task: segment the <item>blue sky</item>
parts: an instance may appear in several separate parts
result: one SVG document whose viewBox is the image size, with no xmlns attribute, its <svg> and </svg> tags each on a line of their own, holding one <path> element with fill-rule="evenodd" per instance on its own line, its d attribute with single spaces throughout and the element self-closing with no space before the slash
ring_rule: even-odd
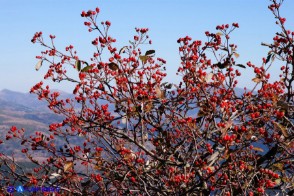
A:
<svg viewBox="0 0 294 196">
<path fill-rule="evenodd" d="M 84 19 L 80 17 L 81 10 L 100 8 L 100 20 L 109 20 L 113 23 L 109 34 L 118 40 L 116 46 L 119 48 L 127 44 L 134 34 L 134 27 L 148 27 L 150 30 L 149 34 L 153 42 L 152 46 L 146 46 L 146 49 L 155 49 L 158 56 L 167 60 L 168 81 L 175 82 L 179 80 L 174 76 L 179 64 L 178 45 L 175 41 L 180 37 L 188 35 L 195 39 L 205 40 L 204 31 L 215 31 L 215 25 L 238 22 L 240 26 L 231 37 L 233 42 L 237 44 L 240 56 L 236 62 L 245 64 L 248 60 L 256 64 L 261 64 L 261 58 L 267 56 L 267 48 L 260 46 L 261 42 L 271 42 L 273 36 L 278 30 L 273 16 L 267 8 L 270 2 L 266 0 L 172 0 L 127 0 L 123 1 L 113 0 L 74 0 L 0 0 L 0 55 L 0 90 L 5 88 L 16 91 L 28 92 L 30 87 L 41 80 L 46 70 L 46 65 L 37 73 L 34 68 L 37 62 L 35 58 L 43 48 L 30 42 L 33 35 L 36 31 L 42 31 L 45 36 L 52 34 L 56 35 L 56 45 L 63 50 L 66 45 L 73 44 L 77 50 L 79 55 L 85 59 L 91 56 L 94 49 L 90 43 L 97 34 L 87 32 L 87 28 L 83 24 Z M 294 0 L 285 0 L 282 10 L 282 15 L 287 18 L 286 27 L 294 31 Z M 248 78 L 253 78 L 252 70 L 246 69 L 239 81 L 239 87 L 252 87 L 253 83 Z M 63 84 L 52 87 L 71 92 L 71 86 Z M 271 70 L 273 80 L 278 78 L 276 74 L 279 69 L 279 64 Z"/>
</svg>

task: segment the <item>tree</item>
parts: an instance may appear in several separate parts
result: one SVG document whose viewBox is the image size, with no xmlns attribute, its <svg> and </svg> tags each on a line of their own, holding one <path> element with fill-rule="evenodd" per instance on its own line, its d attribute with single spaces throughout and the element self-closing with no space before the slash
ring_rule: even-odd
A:
<svg viewBox="0 0 294 196">
<path fill-rule="evenodd" d="M 236 195 L 259 195 L 281 193 L 291 195 L 293 188 L 293 172 L 294 144 L 293 139 L 294 117 L 293 112 L 294 50 L 293 33 L 285 28 L 285 18 L 281 17 L 279 11 L 283 1 L 272 0 L 269 8 L 274 15 L 281 32 L 277 33 L 272 44 L 262 44 L 269 47 L 269 52 L 260 67 L 249 62 L 245 65 L 236 63 L 235 58 L 238 58 L 237 45 L 230 42 L 231 33 L 239 27 L 238 23 L 219 25 L 216 33 L 205 32 L 208 40 L 203 43 L 188 36 L 178 39 L 181 64 L 178 69 L 178 74 L 183 78 L 179 84 L 164 82 L 166 61 L 155 57 L 155 50 L 141 49 L 142 44 L 151 43 L 147 34 L 148 28 L 136 28 L 136 34 L 130 44 L 119 49 L 114 46 L 116 41 L 108 32 L 111 25 L 109 21 L 97 23 L 98 10 L 84 12 L 80 15 L 86 19 L 85 25 L 90 32 L 98 32 L 98 37 L 92 41 L 95 51 L 91 60 L 85 60 L 78 56 L 72 45 L 67 46 L 64 53 L 54 46 L 55 36 L 50 35 L 51 43 L 46 45 L 41 32 L 37 32 L 31 42 L 40 44 L 46 48 L 38 58 L 37 70 L 45 63 L 50 65 L 44 78 L 61 83 L 69 82 L 76 84 L 73 92 L 74 98 L 60 99 L 58 92 L 53 92 L 41 82 L 32 87 L 31 92 L 36 94 L 40 100 L 46 100 L 51 111 L 64 117 L 64 121 L 51 124 L 48 131 L 39 132 L 27 137 L 24 130 L 14 127 L 7 133 L 6 140 L 15 139 L 23 145 L 22 153 L 34 164 L 34 169 L 30 172 L 9 156 L 1 154 L 2 165 L 0 174 L 5 177 L 0 182 L 3 187 L 20 182 L 27 185 L 41 186 L 46 185 L 60 188 L 59 194 L 90 195 Z M 246 90 L 240 96 L 236 92 L 237 79 L 243 68 L 252 69 L 256 76 L 252 80 L 257 84 L 253 90 Z M 270 83 L 270 68 L 274 62 L 282 62 L 280 80 Z M 76 69 L 78 78 L 66 71 Z"/>
</svg>

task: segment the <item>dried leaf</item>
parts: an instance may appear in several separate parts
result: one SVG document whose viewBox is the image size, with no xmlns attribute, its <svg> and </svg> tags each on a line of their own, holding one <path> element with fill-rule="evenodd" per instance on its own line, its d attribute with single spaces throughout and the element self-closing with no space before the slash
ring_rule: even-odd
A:
<svg viewBox="0 0 294 196">
<path fill-rule="evenodd" d="M 73 167 L 73 162 L 71 161 L 67 161 L 64 165 L 64 172 L 68 171 L 69 170 Z"/>
<path fill-rule="evenodd" d="M 188 122 L 187 125 L 189 128 L 194 129 L 196 128 L 196 123 L 192 122 Z"/>
<path fill-rule="evenodd" d="M 56 173 L 52 173 L 49 178 L 49 179 L 53 179 L 58 177 L 61 176 L 60 174 Z"/>
<path fill-rule="evenodd" d="M 212 78 L 214 74 L 213 73 L 209 73 L 208 75 L 207 73 L 204 79 L 204 81 L 208 83 L 212 81 Z"/>
<path fill-rule="evenodd" d="M 291 181 L 292 180 L 287 177 L 285 177 L 281 179 L 282 181 L 287 183 Z"/>
<path fill-rule="evenodd" d="M 216 35 L 221 36 L 224 34 L 221 32 L 217 32 Z"/>
<path fill-rule="evenodd" d="M 145 104 L 145 108 L 144 111 L 146 112 L 150 112 L 153 107 L 153 104 L 151 102 L 147 102 L 149 103 Z"/>
<path fill-rule="evenodd" d="M 12 172 L 15 172 L 16 168 L 16 167 L 14 163 L 10 164 L 9 165 L 10 169 L 11 167 Z"/>
<path fill-rule="evenodd" d="M 114 144 L 114 147 L 116 151 L 120 151 L 122 149 L 122 145 L 120 144 Z"/>
<path fill-rule="evenodd" d="M 274 122 L 275 128 L 276 128 L 280 131 L 281 131 L 285 138 L 289 137 L 286 127 L 285 127 L 282 125 L 276 122 Z"/>
<path fill-rule="evenodd" d="M 99 159 L 101 160 L 96 161 L 98 162 L 96 163 L 94 168 L 98 170 L 101 170 L 103 165 L 103 160 Z"/>
<path fill-rule="evenodd" d="M 275 55 L 273 53 L 271 60 L 272 63 L 275 59 Z"/>
<path fill-rule="evenodd" d="M 124 118 L 123 116 L 121 120 L 123 124 L 126 124 L 127 122 L 127 117 L 125 116 Z"/>
<path fill-rule="evenodd" d="M 260 83 L 261 82 L 261 78 L 255 77 L 257 78 L 253 78 L 252 81 L 256 83 Z"/>
<path fill-rule="evenodd" d="M 278 95 L 274 94 L 272 97 L 273 105 L 275 105 L 276 106 L 278 102 L 278 97 L 279 99 Z"/>
<path fill-rule="evenodd" d="M 287 111 L 289 108 L 289 106 L 287 102 L 280 100 L 278 101 L 277 102 L 277 106 L 278 106 Z"/>
<path fill-rule="evenodd" d="M 143 64 L 146 64 L 149 57 L 147 56 L 142 56 L 140 55 L 139 57 Z"/>
<path fill-rule="evenodd" d="M 248 170 L 254 170 L 256 168 L 250 165 L 246 166 L 248 167 Z"/>
<path fill-rule="evenodd" d="M 158 98 L 163 99 L 165 98 L 164 92 L 157 86 L 156 85 L 155 90 L 156 94 Z"/>
<path fill-rule="evenodd" d="M 27 172 L 26 177 L 30 178 L 34 175 L 32 173 L 28 173 Z"/>
<path fill-rule="evenodd" d="M 261 152 L 263 152 L 265 151 L 261 148 L 257 147 L 253 147 L 253 150 Z"/>
<path fill-rule="evenodd" d="M 209 166 L 205 168 L 208 169 L 210 169 L 213 173 L 215 171 L 215 167 L 213 166 Z"/>
<path fill-rule="evenodd" d="M 204 117 L 208 114 L 205 112 L 201 109 L 200 109 L 197 115 L 197 117 Z"/>
<path fill-rule="evenodd" d="M 235 52 L 234 55 L 236 58 L 239 58 L 240 55 L 239 54 Z"/>
<path fill-rule="evenodd" d="M 132 160 L 136 158 L 136 154 L 132 152 L 125 154 L 124 159 L 127 160 Z"/>
<path fill-rule="evenodd" d="M 109 68 L 114 71 L 118 70 L 119 68 L 119 67 L 116 63 L 110 62 L 112 63 L 108 63 Z"/>
<path fill-rule="evenodd" d="M 44 60 L 39 60 L 35 67 L 36 71 L 37 71 L 41 68 L 43 61 Z"/>
<path fill-rule="evenodd" d="M 220 151 L 217 151 L 215 152 L 211 155 L 207 161 L 207 162 L 209 165 L 210 166 L 214 165 L 213 164 L 217 159 L 220 153 L 218 152 Z"/>
<path fill-rule="evenodd" d="M 234 122 L 230 120 L 230 121 L 227 122 L 225 127 L 221 130 L 222 134 L 222 138 L 223 137 L 227 134 L 228 130 L 232 127 L 233 123 Z"/>
<path fill-rule="evenodd" d="M 273 167 L 280 171 L 283 171 L 284 170 L 284 166 L 283 163 L 277 163 L 273 165 Z"/>
</svg>

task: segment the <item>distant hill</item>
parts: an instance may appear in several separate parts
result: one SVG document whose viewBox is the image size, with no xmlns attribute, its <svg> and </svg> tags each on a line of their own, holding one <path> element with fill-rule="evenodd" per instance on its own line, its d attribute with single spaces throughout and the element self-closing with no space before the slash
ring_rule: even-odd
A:
<svg viewBox="0 0 294 196">
<path fill-rule="evenodd" d="M 23 128 L 26 130 L 26 134 L 30 134 L 36 131 L 42 131 L 47 132 L 50 124 L 54 122 L 61 122 L 63 118 L 62 116 L 59 116 L 48 109 L 46 102 L 38 100 L 37 95 L 34 94 L 17 92 L 5 89 L 0 92 L 0 138 L 5 140 L 6 133 L 12 126 L 16 126 L 19 128 Z M 14 145 L 10 145 L 12 149 L 2 149 L 4 145 L 0 145 L 0 151 L 4 150 L 11 153 L 14 151 L 20 149 Z M 73 98 L 73 95 L 65 92 L 61 92 L 60 98 Z M 239 96 L 243 94 L 244 90 L 239 88 L 235 89 L 237 95 Z M 110 104 L 108 109 L 112 112 L 115 110 L 114 105 Z M 197 110 L 191 111 L 187 114 L 192 116 L 196 114 L 198 110 Z M 106 104 L 108 101 L 101 101 L 100 104 Z"/>
<path fill-rule="evenodd" d="M 0 127 L 13 125 L 18 124 L 23 125 L 26 127 L 34 126 L 30 128 L 44 127 L 48 127 L 48 123 L 49 124 L 55 121 L 60 121 L 61 117 L 58 116 L 50 111 L 45 102 L 38 100 L 37 96 L 33 94 L 16 92 L 5 89 L 0 92 Z"/>
<path fill-rule="evenodd" d="M 53 122 L 58 122 L 62 120 L 62 117 L 59 116 L 50 111 L 45 101 L 40 101 L 35 94 L 17 92 L 5 89 L 0 92 L 0 129 L 6 129 L 14 125 L 28 129 L 48 128 L 48 125 Z M 60 98 L 73 98 L 73 95 L 65 92 L 61 92 Z M 239 87 L 235 89 L 237 95 L 240 96 L 245 91 Z M 110 104 L 109 108 L 112 112 L 114 110 L 114 106 Z M 106 104 L 106 101 L 101 101 L 101 104 Z"/>
<path fill-rule="evenodd" d="M 50 124 L 54 122 L 58 122 L 62 121 L 62 117 L 57 115 L 50 111 L 45 102 L 38 100 L 37 96 L 33 94 L 16 92 L 5 89 L 0 92 L 0 138 L 5 141 L 5 137 L 7 132 L 12 126 L 16 126 L 18 128 L 24 128 L 26 131 L 26 135 L 36 131 L 47 131 Z M 15 145 L 5 145 L 5 150 L 3 145 L 0 145 L 0 151 L 4 151 L 8 154 L 18 151 L 20 146 L 13 144 Z M 68 97 L 69 95 L 63 95 Z"/>
</svg>

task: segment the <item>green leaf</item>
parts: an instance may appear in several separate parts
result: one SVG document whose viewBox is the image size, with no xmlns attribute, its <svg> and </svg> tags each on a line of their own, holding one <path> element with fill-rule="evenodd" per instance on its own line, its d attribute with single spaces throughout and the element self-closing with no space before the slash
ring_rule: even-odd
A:
<svg viewBox="0 0 294 196">
<path fill-rule="evenodd" d="M 84 63 L 88 66 L 90 65 L 86 62 L 84 60 L 83 63 Z"/>
<path fill-rule="evenodd" d="M 128 42 L 133 46 L 134 46 L 134 42 L 130 41 Z"/>
<path fill-rule="evenodd" d="M 146 50 L 145 56 L 147 56 L 150 55 L 148 56 L 155 54 L 155 50 L 148 50 L 147 52 Z"/>
<path fill-rule="evenodd" d="M 166 89 L 171 89 L 172 88 L 172 84 L 170 83 L 166 85 L 165 86 Z"/>
<path fill-rule="evenodd" d="M 267 57 L 265 64 L 267 64 L 270 60 L 272 56 L 271 52 Z"/>
<path fill-rule="evenodd" d="M 88 66 L 84 67 L 81 71 L 82 72 L 87 72 L 87 71 L 92 69 L 94 67 L 90 66 Z"/>
<path fill-rule="evenodd" d="M 81 69 L 81 61 L 80 60 L 76 60 L 75 64 L 75 68 L 78 70 L 76 71 L 80 71 Z"/>
<path fill-rule="evenodd" d="M 281 179 L 279 178 L 275 180 L 275 184 L 278 185 L 281 183 Z"/>
<path fill-rule="evenodd" d="M 147 56 L 139 56 L 139 57 L 143 64 L 146 64 L 149 57 Z"/>
<path fill-rule="evenodd" d="M 242 68 L 246 68 L 246 66 L 242 64 L 236 64 L 236 66 L 238 66 Z"/>
<path fill-rule="evenodd" d="M 125 53 L 125 52 L 128 48 L 128 46 L 125 46 L 121 48 L 119 52 L 119 54 L 124 53 Z"/>
</svg>

